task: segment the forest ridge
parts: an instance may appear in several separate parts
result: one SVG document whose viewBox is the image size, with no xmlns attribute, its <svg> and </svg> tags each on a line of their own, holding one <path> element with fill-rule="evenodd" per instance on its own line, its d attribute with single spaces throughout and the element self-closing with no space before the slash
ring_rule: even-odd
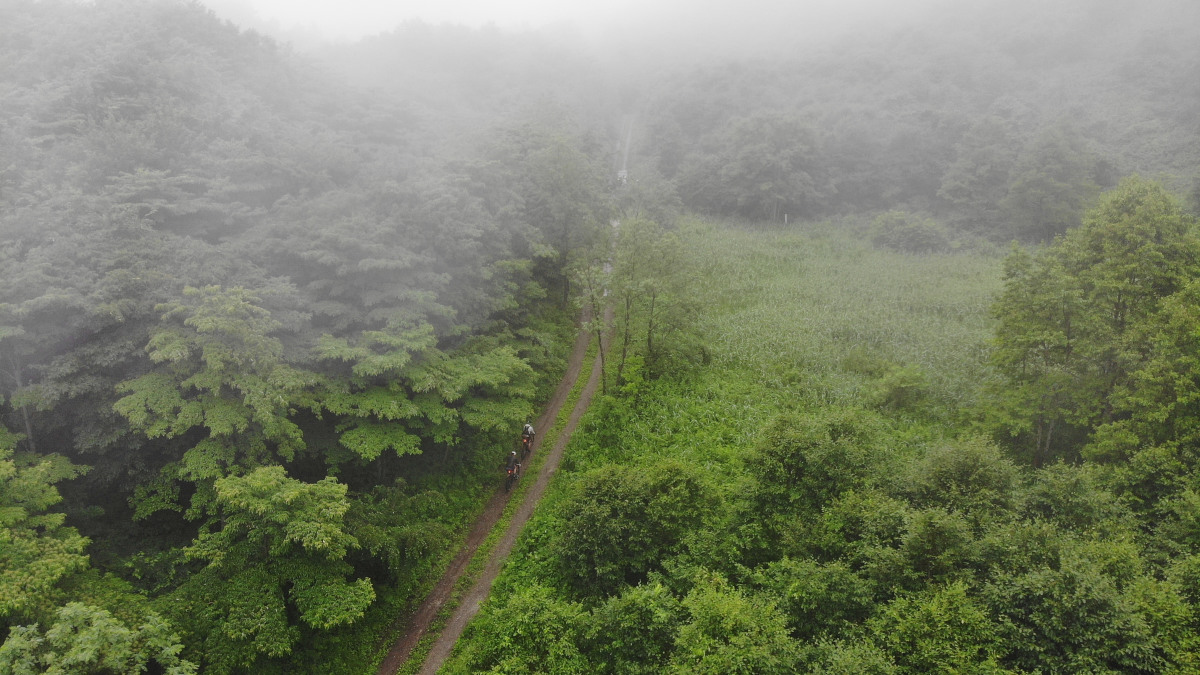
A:
<svg viewBox="0 0 1200 675">
<path fill-rule="evenodd" d="M 1011 608 L 1051 557 L 1116 589 L 1108 599 L 1139 637 L 1088 647 L 1086 667 L 1183 673 L 1196 664 L 1195 548 L 1192 440 L 1195 214 L 1200 208 L 1200 44 L 1182 26 L 1200 25 L 1200 8 L 1189 2 L 988 3 L 931 17 L 927 24 L 810 50 L 681 64 L 597 58 L 544 35 L 408 24 L 360 42 L 305 54 L 223 21 L 198 3 L 169 0 L 2 0 L 0 10 L 0 630 L 0 672 L 272 672 L 369 670 L 390 621 L 423 592 L 497 479 L 496 466 L 560 376 L 582 293 L 595 293 L 608 251 L 618 320 L 606 414 L 616 420 L 722 360 L 691 267 L 705 244 L 694 218 L 760 227 L 818 223 L 893 254 L 997 256 L 1014 239 L 1030 246 L 1006 257 L 990 314 L 987 385 L 972 394 L 992 409 L 964 450 L 990 472 L 987 485 L 963 484 L 963 504 L 937 502 L 934 486 L 960 467 L 936 454 L 910 458 L 927 472 L 902 488 L 875 481 L 891 458 L 858 456 L 897 415 L 956 439 L 966 434 L 967 403 L 935 396 L 910 409 L 904 392 L 922 389 L 919 369 L 859 362 L 858 373 L 883 378 L 867 411 L 807 410 L 774 420 L 739 472 L 754 488 L 747 503 L 722 501 L 701 477 L 667 461 L 642 477 L 618 468 L 580 479 L 596 488 L 567 499 L 584 519 L 612 496 L 644 504 L 633 536 L 666 544 L 620 562 L 602 559 L 605 542 L 557 540 L 550 578 L 521 600 L 573 615 L 562 638 L 589 667 L 700 669 L 681 655 L 720 652 L 702 617 L 759 613 L 766 652 L 792 659 L 779 669 L 850 661 L 848 636 L 915 631 L 922 612 L 949 613 L 975 627 L 977 640 L 946 657 L 991 673 L 1070 668 L 1039 651 L 1059 606 L 1024 622 Z M 983 553 L 1031 512 L 1052 509 L 1053 481 L 1083 491 L 1068 513 L 1038 523 L 1064 532 L 1054 555 L 1010 568 Z M 579 617 L 603 607 L 605 622 L 661 609 L 660 642 L 613 653 Z M 860 549 L 794 525 L 826 505 L 867 529 L 890 526 L 912 538 Z M 689 530 L 741 526 L 747 512 L 764 521 L 757 539 L 731 535 L 723 564 L 703 557 Z M 924 672 L 908 646 L 877 640 L 868 660 L 885 672 Z M 823 494 L 801 463 L 850 462 Z M 849 597 L 778 595 L 801 578 L 856 594 Z M 1100 550 L 1081 535 L 1088 527 L 1120 535 L 1121 550 Z M 959 574 L 966 568 L 1020 576 L 1007 587 Z M 711 523 L 685 505 L 721 505 L 727 519 Z M 631 138 L 627 183 L 617 179 L 618 147 Z M 486 648 L 468 647 L 467 668 L 488 668 Z M 829 614 L 826 624 L 792 619 L 815 606 Z M 893 573 L 891 587 L 864 569 Z M 655 502 L 667 485 L 679 501 Z M 1029 647 L 1002 653 L 1005 639 Z"/>
</svg>

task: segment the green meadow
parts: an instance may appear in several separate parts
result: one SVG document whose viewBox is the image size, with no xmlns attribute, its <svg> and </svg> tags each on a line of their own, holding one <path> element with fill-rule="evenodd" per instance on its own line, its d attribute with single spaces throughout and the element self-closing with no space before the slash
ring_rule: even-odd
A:
<svg viewBox="0 0 1200 675">
<path fill-rule="evenodd" d="M 689 300 L 701 310 L 694 326 L 707 358 L 652 383 L 632 401 L 612 399 L 602 401 L 575 438 L 566 465 L 581 470 L 609 462 L 652 461 L 670 456 L 707 465 L 734 459 L 754 442 L 756 432 L 782 411 L 844 405 L 887 408 L 896 423 L 937 435 L 947 432 L 944 422 L 959 420 L 976 398 L 979 385 L 990 375 L 985 363 L 991 328 L 989 306 L 1001 286 L 1001 255 L 973 252 L 917 255 L 875 248 L 846 229 L 820 224 L 773 229 L 752 229 L 694 221 L 682 227 Z"/>
<path fill-rule="evenodd" d="M 916 368 L 927 380 L 927 393 L 948 406 L 972 402 L 977 385 L 985 375 L 984 359 L 991 328 L 989 305 L 1000 287 L 1000 256 L 972 252 L 916 255 L 878 249 L 835 228 L 818 226 L 766 231 L 698 226 L 688 240 L 696 256 L 697 299 L 706 309 L 702 328 L 704 339 L 722 370 L 755 379 L 755 385 L 768 385 L 792 396 L 815 397 L 823 402 L 860 403 L 869 398 L 874 373 L 896 367 Z"/>
</svg>

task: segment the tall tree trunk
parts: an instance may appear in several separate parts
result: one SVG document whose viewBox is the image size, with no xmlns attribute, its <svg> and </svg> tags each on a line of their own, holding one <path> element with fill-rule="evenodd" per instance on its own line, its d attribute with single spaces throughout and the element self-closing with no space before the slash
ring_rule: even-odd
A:
<svg viewBox="0 0 1200 675">
<path fill-rule="evenodd" d="M 1052 438 L 1055 426 L 1055 421 L 1052 419 L 1037 423 L 1037 449 L 1035 453 L 1033 464 L 1035 468 L 1042 468 L 1050 456 Z"/>
<path fill-rule="evenodd" d="M 632 295 L 627 293 L 625 299 L 624 324 L 622 348 L 618 368 L 616 383 L 617 387 L 621 387 L 624 383 L 623 375 L 623 371 L 627 356 L 628 347 L 631 336 L 631 331 L 630 320 L 632 301 Z"/>
<path fill-rule="evenodd" d="M 596 281 L 592 278 L 591 270 L 588 274 L 589 294 L 592 307 L 592 324 L 597 343 L 598 353 L 601 363 L 601 376 L 600 380 L 602 395 L 607 395 L 606 384 L 606 368 L 602 337 L 604 326 L 603 313 L 600 308 L 600 304 L 597 297 Z"/>
<path fill-rule="evenodd" d="M 653 340 L 655 324 L 654 315 L 656 296 L 656 291 L 651 290 L 650 295 L 650 303 L 648 311 L 648 321 L 646 342 L 647 346 L 647 350 L 646 355 L 649 374 L 654 375 L 654 346 Z"/>
<path fill-rule="evenodd" d="M 36 453 L 36 446 L 34 434 L 27 406 L 21 405 L 20 410 L 23 420 L 26 436 L 26 442 L 28 450 L 32 453 Z M 14 383 L 18 391 L 23 387 L 23 383 L 20 364 L 18 363 L 15 355 L 10 357 L 11 371 Z"/>
</svg>

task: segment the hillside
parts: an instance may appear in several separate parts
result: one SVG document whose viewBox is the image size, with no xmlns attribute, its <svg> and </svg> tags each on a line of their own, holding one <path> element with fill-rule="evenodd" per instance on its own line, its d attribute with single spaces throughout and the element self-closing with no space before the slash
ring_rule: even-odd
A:
<svg viewBox="0 0 1200 675">
<path fill-rule="evenodd" d="M 4 501 L 6 535 L 23 544 L 3 558 L 2 628 L 69 620 L 58 609 L 80 602 L 87 621 L 158 622 L 184 642 L 182 658 L 210 672 L 289 668 L 289 653 L 340 626 L 367 626 L 361 636 L 335 644 L 368 660 L 379 631 L 426 583 L 487 491 L 510 438 L 557 380 L 571 335 L 569 281 L 562 266 L 571 249 L 606 224 L 604 191 L 577 137 L 494 115 L 488 120 L 510 139 L 446 158 L 430 153 L 443 140 L 393 100 L 351 88 L 269 40 L 224 23 L 194 3 L 148 2 L 6 2 L 0 20 L 2 119 L 0 346 L 4 362 Z M 593 212 L 565 225 L 556 209 L 568 192 Z M 547 187 L 533 176 L 574 170 L 574 181 Z M 272 528 L 251 526 L 268 510 Z M 54 658 L 47 643 L 34 659 Z M 515 158 L 497 171 L 497 155 Z"/>
<path fill-rule="evenodd" d="M 566 35 L 406 23 L 359 42 L 302 53 L 182 0 L 0 1 L 0 637 L 0 670 L 49 668 L 89 635 L 109 634 L 88 667 L 133 672 L 367 672 L 376 664 L 392 620 L 423 597 L 499 479 L 498 464 L 561 375 L 580 303 L 610 298 L 617 321 L 602 394 L 583 438 L 568 448 L 563 485 L 550 493 L 550 514 L 517 549 L 537 559 L 492 602 L 510 617 L 529 607 L 530 632 L 559 616 L 564 663 L 623 672 L 700 666 L 681 655 L 725 653 L 703 617 L 742 617 L 765 651 L 831 671 L 860 657 L 878 672 L 927 672 L 913 655 L 933 644 L 951 661 L 992 671 L 1083 670 L 1186 672 L 1195 662 L 1193 407 L 1194 215 L 1200 208 L 1200 49 L 1190 32 L 1200 11 L 1193 2 L 991 2 L 938 12 L 898 30 L 869 22 L 833 43 L 738 51 L 733 36 L 702 58 L 703 45 L 626 43 L 621 54 L 595 54 Z M 620 541 L 647 543 L 623 560 L 606 559 L 605 493 L 641 504 Z M 1095 614 L 1059 601 L 1020 615 L 1028 591 L 1050 577 L 1097 601 Z M 1082 617 L 1113 628 L 1085 647 L 1047 637 L 1055 624 Z M 483 668 L 499 619 L 486 612 L 458 663 Z M 646 611 L 661 620 L 644 645 L 604 642 Z M 963 640 L 919 631 L 945 615 L 978 629 Z M 632 139 L 628 182 L 616 179 L 618 147 Z M 1087 662 L 1054 661 L 1049 645 L 1071 645 Z M 1023 559 L 1005 541 L 1039 541 Z"/>
<path fill-rule="evenodd" d="M 608 358 L 609 395 L 592 408 L 565 454 L 562 470 L 443 672 L 753 673 L 1110 672 L 1189 673 L 1198 663 L 1196 496 L 1195 334 L 1200 229 L 1158 185 L 1124 181 L 1066 239 L 1038 254 L 908 253 L 870 242 L 863 221 L 748 228 L 692 222 L 669 235 L 649 226 L 618 239 L 617 269 L 629 269 L 652 236 L 655 257 L 674 250 L 670 263 L 613 279 L 614 305 L 633 308 L 619 320 Z M 1131 273 L 1153 259 L 1170 260 L 1152 280 Z M 1110 310 L 1134 294 L 1139 298 L 1120 319 Z M 634 336 L 629 354 L 617 346 L 630 330 Z"/>
</svg>

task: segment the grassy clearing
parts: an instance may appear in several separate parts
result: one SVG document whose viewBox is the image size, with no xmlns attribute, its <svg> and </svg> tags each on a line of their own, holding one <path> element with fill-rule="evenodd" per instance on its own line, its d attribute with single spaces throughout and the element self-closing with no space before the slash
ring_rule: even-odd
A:
<svg viewBox="0 0 1200 675">
<path fill-rule="evenodd" d="M 982 366 L 992 328 L 987 306 L 1000 287 L 1000 256 L 974 253 L 916 255 L 873 249 L 869 243 L 817 227 L 757 232 L 698 226 L 689 234 L 697 265 L 705 274 L 697 277 L 697 290 L 709 308 L 703 328 L 709 348 L 722 366 L 752 374 L 761 386 L 806 396 L 819 395 L 824 402 L 854 402 L 863 400 L 863 388 L 884 364 L 917 366 L 927 379 L 930 393 L 948 405 L 963 405 L 972 402 L 978 383 L 989 375 Z"/>
<path fill-rule="evenodd" d="M 740 471 L 734 467 L 761 429 L 782 410 L 868 402 L 890 368 L 913 365 L 922 373 L 926 398 L 919 411 L 892 411 L 897 424 L 913 422 L 915 441 L 937 436 L 974 400 L 980 384 L 990 375 L 983 364 L 992 323 L 987 309 L 1001 285 L 1001 255 L 972 253 L 916 255 L 879 250 L 843 232 L 810 226 L 784 230 L 756 231 L 694 223 L 683 229 L 696 271 L 692 286 L 705 313 L 698 329 L 713 361 L 682 378 L 665 378 L 647 386 L 635 403 L 599 399 L 568 446 L 559 479 L 546 496 L 552 504 L 576 474 L 611 463 L 628 464 L 673 458 L 707 470 L 725 489 L 738 490 Z"/>
</svg>

